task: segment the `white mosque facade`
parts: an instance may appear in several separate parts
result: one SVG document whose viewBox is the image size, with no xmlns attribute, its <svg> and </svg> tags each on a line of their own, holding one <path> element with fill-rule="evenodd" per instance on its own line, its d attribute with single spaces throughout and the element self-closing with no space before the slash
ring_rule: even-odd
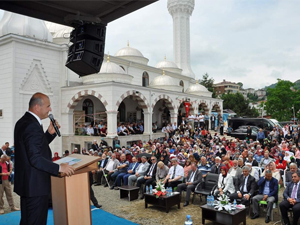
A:
<svg viewBox="0 0 300 225">
<path fill-rule="evenodd" d="M 61 153 L 66 149 L 70 150 L 76 147 L 87 148 L 94 139 L 101 139 L 94 136 L 80 136 L 75 134 L 75 124 L 88 124 L 91 120 L 107 122 L 108 127 L 106 139 L 110 145 L 117 134 L 117 122 L 126 122 L 130 118 L 136 121 L 144 121 L 144 133 L 139 135 L 132 135 L 119 137 L 122 146 L 138 140 L 145 141 L 165 136 L 160 132 L 152 133 L 152 123 L 157 122 L 159 128 L 165 121 L 177 122 L 178 112 L 185 112 L 184 101 L 190 101 L 190 114 L 198 114 L 200 109 L 210 114 L 213 109 L 221 112 L 223 108 L 221 99 L 214 99 L 211 92 L 195 81 L 195 76 L 190 66 L 189 43 L 182 46 L 182 43 L 189 42 L 189 29 L 181 30 L 175 29 L 178 20 L 175 16 L 186 14 L 191 15 L 192 10 L 185 10 L 186 6 L 181 1 L 169 0 L 168 7 L 174 21 L 174 62 L 164 59 L 155 66 L 148 65 L 148 59 L 138 50 L 128 45 L 120 50 L 114 55 L 106 55 L 99 73 L 81 77 L 69 70 L 65 66 L 68 48 L 68 41 L 65 37 L 71 32 L 71 28 L 11 13 L 6 11 L 0 23 L 0 79 L 2 86 L 0 90 L 0 143 L 8 142 L 13 143 L 13 134 L 15 122 L 28 110 L 28 103 L 31 96 L 37 92 L 43 92 L 50 97 L 53 116 L 60 122 L 62 137 L 56 139 L 51 145 L 52 151 Z M 44 128 L 49 124 L 49 120 L 43 120 Z M 184 0 L 191 8 L 192 0 Z M 176 47 L 178 43 L 181 47 Z"/>
</svg>

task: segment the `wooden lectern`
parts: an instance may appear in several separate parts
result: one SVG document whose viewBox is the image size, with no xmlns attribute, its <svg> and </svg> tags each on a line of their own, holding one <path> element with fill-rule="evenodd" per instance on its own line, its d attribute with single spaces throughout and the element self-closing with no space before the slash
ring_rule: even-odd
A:
<svg viewBox="0 0 300 225">
<path fill-rule="evenodd" d="M 91 216 L 90 193 L 89 173 L 87 172 L 98 169 L 98 162 L 100 159 L 99 157 L 82 155 L 78 154 L 73 154 L 68 156 L 70 157 L 82 160 L 74 164 L 73 166 L 75 169 L 75 174 L 70 177 L 66 177 L 63 173 L 58 177 L 51 176 L 52 199 L 53 207 L 54 225 L 92 225 Z"/>
</svg>

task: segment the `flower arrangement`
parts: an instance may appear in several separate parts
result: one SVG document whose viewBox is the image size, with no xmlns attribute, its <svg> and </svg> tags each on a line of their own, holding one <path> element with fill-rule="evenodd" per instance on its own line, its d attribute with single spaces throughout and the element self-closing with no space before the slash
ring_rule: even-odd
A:
<svg viewBox="0 0 300 225">
<path fill-rule="evenodd" d="M 233 207 L 232 209 L 230 202 L 229 204 L 228 196 L 224 194 L 222 195 L 221 195 L 216 199 L 218 199 L 217 204 L 216 203 L 214 208 L 219 210 L 217 211 L 221 211 L 224 210 L 229 212 L 233 210 Z"/>
<path fill-rule="evenodd" d="M 162 181 L 157 181 L 157 186 L 156 184 L 154 191 L 153 189 L 153 194 L 156 195 L 156 198 L 160 198 L 158 197 L 163 196 L 166 194 L 166 190 Z"/>
</svg>

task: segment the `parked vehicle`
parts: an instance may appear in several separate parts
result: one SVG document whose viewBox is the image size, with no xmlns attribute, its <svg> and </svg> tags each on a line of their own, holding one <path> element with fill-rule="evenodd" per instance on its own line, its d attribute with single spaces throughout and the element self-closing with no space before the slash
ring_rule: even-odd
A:
<svg viewBox="0 0 300 225">
<path fill-rule="evenodd" d="M 232 137 L 239 138 L 241 140 L 245 140 L 247 136 L 247 130 L 248 126 L 242 126 L 238 127 L 238 128 L 234 130 L 229 134 L 228 135 Z M 260 128 L 256 126 L 250 126 L 252 131 L 251 134 L 250 139 L 255 140 L 257 139 L 257 134 Z"/>
<path fill-rule="evenodd" d="M 251 126 L 255 126 L 261 128 L 266 128 L 267 131 L 272 131 L 276 124 L 272 121 L 270 119 L 262 118 L 232 118 L 228 120 L 228 125 L 230 125 L 233 129 L 234 130 L 238 129 L 241 126 L 246 126 L 250 125 Z"/>
</svg>

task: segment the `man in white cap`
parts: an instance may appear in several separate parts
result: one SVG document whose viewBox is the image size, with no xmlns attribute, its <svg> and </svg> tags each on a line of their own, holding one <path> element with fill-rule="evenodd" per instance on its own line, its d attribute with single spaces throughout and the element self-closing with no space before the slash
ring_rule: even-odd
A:
<svg viewBox="0 0 300 225">
<path fill-rule="evenodd" d="M 211 169 L 210 173 L 219 174 L 220 174 L 220 169 L 222 166 L 226 166 L 223 164 L 221 164 L 221 159 L 220 157 L 216 157 L 215 160 L 215 165 L 212 166 Z"/>
</svg>

